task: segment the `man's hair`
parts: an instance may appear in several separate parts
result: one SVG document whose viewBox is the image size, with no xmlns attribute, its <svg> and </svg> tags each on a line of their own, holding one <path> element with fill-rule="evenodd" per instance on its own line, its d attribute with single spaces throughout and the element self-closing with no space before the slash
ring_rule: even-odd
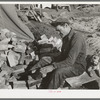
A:
<svg viewBox="0 0 100 100">
<path fill-rule="evenodd" d="M 64 19 L 60 18 L 58 19 L 51 24 L 56 27 L 57 26 L 59 25 L 64 26 L 66 22 L 69 26 L 70 24 L 70 23 L 68 19 L 64 18 L 62 18 Z"/>
<path fill-rule="evenodd" d="M 69 26 L 69 23 L 65 22 L 59 22 L 55 24 L 57 25 L 56 26 L 60 25 L 63 26 L 67 23 Z"/>
</svg>

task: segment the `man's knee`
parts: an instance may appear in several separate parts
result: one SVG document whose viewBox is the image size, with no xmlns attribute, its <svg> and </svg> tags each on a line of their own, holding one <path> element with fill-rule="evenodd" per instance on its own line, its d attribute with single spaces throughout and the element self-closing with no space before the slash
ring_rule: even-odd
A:
<svg viewBox="0 0 100 100">
<path fill-rule="evenodd" d="M 71 77 L 75 76 L 75 74 L 72 67 L 68 67 L 66 68 L 60 68 L 55 70 L 54 73 L 56 76 L 60 76 L 64 78 L 65 79 L 69 77 Z"/>
</svg>

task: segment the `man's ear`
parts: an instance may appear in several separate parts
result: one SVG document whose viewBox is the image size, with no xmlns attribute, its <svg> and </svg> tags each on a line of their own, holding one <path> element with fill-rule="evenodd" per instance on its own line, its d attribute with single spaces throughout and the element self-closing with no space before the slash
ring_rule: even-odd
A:
<svg viewBox="0 0 100 100">
<path fill-rule="evenodd" d="M 68 27 L 68 25 L 69 24 L 65 23 L 64 27 Z"/>
</svg>

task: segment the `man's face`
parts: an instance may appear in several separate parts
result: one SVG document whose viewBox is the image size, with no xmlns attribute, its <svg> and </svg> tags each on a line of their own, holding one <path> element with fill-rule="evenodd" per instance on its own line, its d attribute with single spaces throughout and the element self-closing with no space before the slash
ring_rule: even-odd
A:
<svg viewBox="0 0 100 100">
<path fill-rule="evenodd" d="M 68 34 L 70 30 L 70 27 L 66 24 L 62 26 L 60 25 L 59 24 L 56 28 L 56 30 L 60 32 L 60 35 L 64 36 Z"/>
</svg>

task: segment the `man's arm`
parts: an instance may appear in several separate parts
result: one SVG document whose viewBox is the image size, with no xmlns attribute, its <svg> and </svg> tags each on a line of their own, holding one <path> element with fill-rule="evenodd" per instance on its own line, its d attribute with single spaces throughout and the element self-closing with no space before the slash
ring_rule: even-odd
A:
<svg viewBox="0 0 100 100">
<path fill-rule="evenodd" d="M 71 48 L 69 52 L 68 57 L 63 61 L 57 63 L 53 63 L 54 67 L 56 68 L 67 67 L 72 66 L 75 62 L 77 57 L 80 52 L 81 48 L 82 48 L 83 38 L 80 34 L 79 36 L 77 35 L 75 36 L 74 37 L 71 44 Z"/>
</svg>

